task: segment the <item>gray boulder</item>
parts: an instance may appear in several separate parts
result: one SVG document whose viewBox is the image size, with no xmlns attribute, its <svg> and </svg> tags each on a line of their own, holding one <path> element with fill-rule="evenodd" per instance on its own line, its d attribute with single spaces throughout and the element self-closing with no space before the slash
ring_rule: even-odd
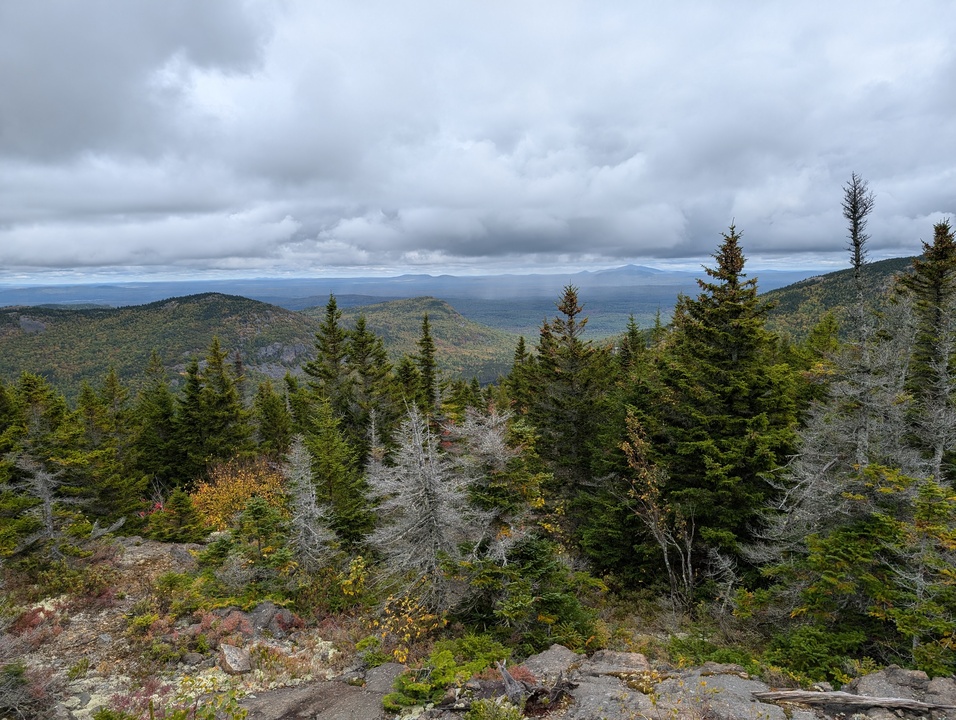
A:
<svg viewBox="0 0 956 720">
<path fill-rule="evenodd" d="M 548 650 L 528 658 L 521 664 L 532 672 L 540 683 L 546 685 L 553 683 L 562 675 L 567 676 L 572 667 L 588 659 L 584 656 L 577 654 L 562 645 L 554 644 Z"/>
<path fill-rule="evenodd" d="M 252 669 L 250 650 L 223 643 L 219 646 L 219 664 L 222 670 L 228 674 L 235 675 L 249 673 Z"/>
</svg>

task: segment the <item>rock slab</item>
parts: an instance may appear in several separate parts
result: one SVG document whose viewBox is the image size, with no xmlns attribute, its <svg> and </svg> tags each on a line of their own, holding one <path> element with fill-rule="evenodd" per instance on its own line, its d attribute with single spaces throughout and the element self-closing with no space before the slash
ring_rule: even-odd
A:
<svg viewBox="0 0 956 720">
<path fill-rule="evenodd" d="M 233 675 L 245 674 L 252 670 L 252 666 L 250 653 L 248 649 L 238 647 L 223 643 L 219 649 L 219 664 L 222 670 L 228 674 Z"/>
</svg>

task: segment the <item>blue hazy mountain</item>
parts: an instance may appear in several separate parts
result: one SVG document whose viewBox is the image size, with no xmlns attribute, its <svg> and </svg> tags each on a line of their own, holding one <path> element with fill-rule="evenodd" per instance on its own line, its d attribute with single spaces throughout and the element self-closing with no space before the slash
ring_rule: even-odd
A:
<svg viewBox="0 0 956 720">
<path fill-rule="evenodd" d="M 430 296 L 446 299 L 499 300 L 513 298 L 555 299 L 567 284 L 577 285 L 586 301 L 589 296 L 639 299 L 657 304 L 672 305 L 677 292 L 696 292 L 696 280 L 703 272 L 661 270 L 642 266 L 628 265 L 614 269 L 563 274 L 511 274 L 472 276 L 409 274 L 390 277 L 205 279 L 177 281 L 149 281 L 91 284 L 26 286 L 0 285 L 0 306 L 57 304 L 122 306 L 143 304 L 168 298 L 208 292 L 238 295 L 275 304 L 288 309 L 299 309 L 324 303 L 334 293 L 340 304 L 353 306 L 391 299 Z M 762 271 L 758 275 L 762 291 L 784 286 L 819 273 L 813 271 Z"/>
</svg>

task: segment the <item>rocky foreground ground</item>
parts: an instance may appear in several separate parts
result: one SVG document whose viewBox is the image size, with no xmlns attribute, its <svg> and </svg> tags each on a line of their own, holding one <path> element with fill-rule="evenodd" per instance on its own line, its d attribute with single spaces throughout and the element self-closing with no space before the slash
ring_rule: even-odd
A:
<svg viewBox="0 0 956 720">
<path fill-rule="evenodd" d="M 184 547 L 126 539 L 115 562 L 124 586 L 123 598 L 107 608 L 92 608 L 64 615 L 53 600 L 43 606 L 36 632 L 43 633 L 42 641 L 27 647 L 22 657 L 28 666 L 45 669 L 55 682 L 58 701 L 54 716 L 60 720 L 88 720 L 98 708 L 124 697 L 141 700 L 150 694 L 171 697 L 184 686 L 212 691 L 233 688 L 251 720 L 373 720 L 387 717 L 381 701 L 405 667 L 394 662 L 368 669 L 359 661 L 341 657 L 316 629 L 296 628 L 287 612 L 266 602 L 247 614 L 234 610 L 220 611 L 218 620 L 233 627 L 235 644 L 220 641 L 216 652 L 192 653 L 169 664 L 163 678 L 152 682 L 137 681 L 135 650 L 126 627 L 125 613 L 146 593 L 153 578 L 164 571 L 189 569 L 193 559 Z M 587 658 L 557 645 L 524 661 L 519 684 L 507 688 L 502 680 L 474 680 L 452 691 L 434 707 L 408 709 L 407 715 L 436 720 L 461 719 L 473 698 L 494 698 L 518 692 L 524 696 L 551 693 L 551 704 L 534 706 L 535 716 L 571 720 L 732 720 L 812 720 L 816 718 L 889 720 L 898 717 L 956 719 L 956 678 L 928 678 L 924 673 L 891 667 L 855 680 L 841 692 L 775 694 L 768 685 L 748 676 L 740 666 L 710 664 L 685 670 L 653 665 L 641 654 L 601 650 Z M 188 625 L 172 632 L 192 632 Z"/>
</svg>

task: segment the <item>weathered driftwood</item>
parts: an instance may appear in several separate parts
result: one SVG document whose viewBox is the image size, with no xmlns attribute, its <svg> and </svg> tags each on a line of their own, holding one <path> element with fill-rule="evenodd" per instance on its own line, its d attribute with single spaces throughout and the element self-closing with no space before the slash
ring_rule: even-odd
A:
<svg viewBox="0 0 956 720">
<path fill-rule="evenodd" d="M 496 661 L 496 665 L 502 677 L 504 685 L 506 697 L 511 704 L 517 707 L 523 707 L 527 696 L 527 691 L 524 685 L 516 680 L 509 672 L 501 661 Z"/>
<path fill-rule="evenodd" d="M 795 690 L 752 692 L 754 698 L 763 702 L 791 702 L 812 705 L 856 707 L 875 707 L 891 709 L 922 711 L 945 710 L 956 710 L 956 706 L 927 703 L 911 699 L 874 697 L 856 695 L 840 691 L 822 692 Z"/>
<path fill-rule="evenodd" d="M 525 686 L 528 691 L 527 701 L 525 706 L 526 710 L 538 708 L 545 709 L 553 708 L 566 696 L 570 695 L 571 690 L 578 685 L 563 677 L 565 673 L 561 672 L 550 686 L 543 685 Z"/>
</svg>

